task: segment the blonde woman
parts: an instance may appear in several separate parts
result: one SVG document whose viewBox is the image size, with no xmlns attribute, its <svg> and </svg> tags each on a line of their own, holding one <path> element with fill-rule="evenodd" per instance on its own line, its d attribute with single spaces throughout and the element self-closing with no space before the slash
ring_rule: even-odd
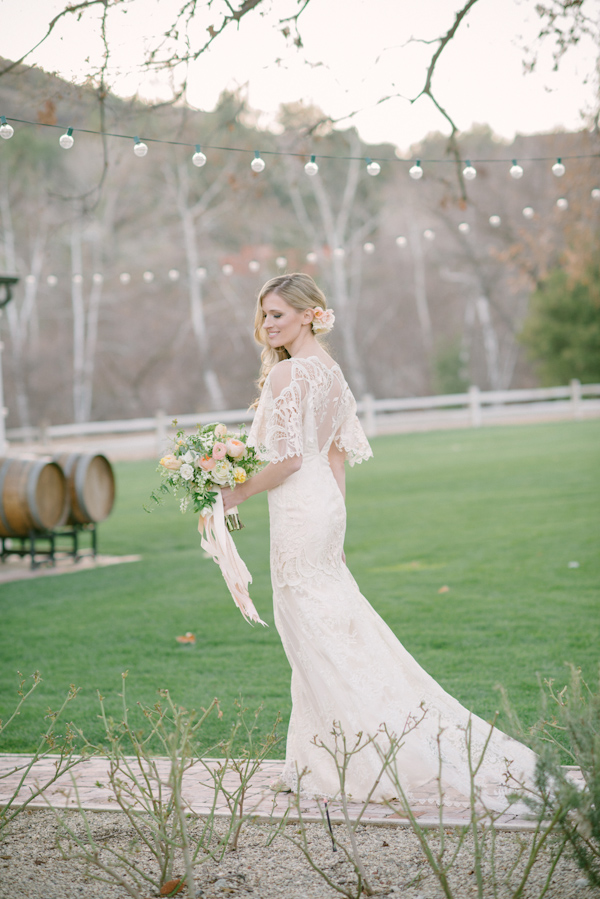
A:
<svg viewBox="0 0 600 899">
<path fill-rule="evenodd" d="M 268 491 L 271 539 L 271 565 L 275 622 L 292 669 L 292 705 L 283 775 L 271 788 L 298 790 L 298 774 L 305 771 L 300 788 L 307 794 L 330 797 L 339 791 L 338 775 L 329 754 L 317 745 L 320 740 L 332 748 L 332 726 L 337 721 L 351 743 L 360 732 L 384 743 L 381 725 L 397 735 L 426 708 L 425 718 L 406 738 L 397 760 L 405 791 L 409 796 L 437 779 L 439 765 L 437 736 L 442 727 L 443 788 L 452 787 L 465 796 L 469 794 L 469 774 L 463 729 L 471 719 L 473 751 L 482 750 L 491 728 L 446 693 L 415 661 L 361 593 L 345 563 L 343 548 L 346 523 L 344 462 L 355 465 L 373 454 L 356 415 L 356 403 L 339 366 L 323 347 L 320 337 L 332 328 L 335 319 L 321 291 L 310 276 L 300 273 L 275 277 L 264 285 L 258 298 L 254 335 L 263 348 L 259 399 L 249 441 L 269 463 L 262 471 L 233 490 L 222 489 L 225 511 L 264 490 Z M 491 808 L 503 805 L 506 759 L 513 761 L 512 774 L 532 776 L 536 756 L 526 747 L 495 730 L 478 776 L 484 799 Z M 357 800 L 367 798 L 381 766 L 375 746 L 370 745 L 351 760 L 345 790 Z M 395 795 L 392 783 L 384 777 L 371 798 L 378 802 Z"/>
</svg>

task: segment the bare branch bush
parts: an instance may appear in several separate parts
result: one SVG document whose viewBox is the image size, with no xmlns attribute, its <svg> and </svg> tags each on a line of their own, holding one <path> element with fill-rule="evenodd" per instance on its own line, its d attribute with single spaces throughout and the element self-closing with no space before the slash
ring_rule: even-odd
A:
<svg viewBox="0 0 600 899">
<path fill-rule="evenodd" d="M 33 753 L 20 764 L 0 774 L 0 780 L 19 775 L 18 784 L 6 803 L 0 809 L 0 841 L 2 841 L 9 823 L 13 820 L 62 775 L 69 771 L 81 762 L 83 756 L 75 753 L 75 733 L 70 722 L 66 724 L 64 734 L 58 734 L 57 729 L 66 709 L 77 696 L 79 689 L 71 685 L 65 700 L 57 711 L 48 710 L 45 717 L 49 723 Z M 6 730 L 19 715 L 25 703 L 43 680 L 37 670 L 31 677 L 32 684 L 27 685 L 28 680 L 19 672 L 18 702 L 10 717 L 4 722 L 0 719 L 0 747 Z M 25 782 L 35 765 L 43 759 L 53 759 L 54 769 L 51 774 L 47 774 L 33 786 L 28 785 L 29 793 L 26 797 L 20 794 Z"/>
<path fill-rule="evenodd" d="M 84 743 L 89 750 L 105 755 L 108 762 L 107 781 L 116 805 L 123 812 L 133 831 L 133 838 L 127 847 L 112 847 L 96 838 L 89 815 L 85 812 L 74 777 L 72 787 L 79 816 L 77 820 L 48 803 L 59 823 L 59 848 L 64 859 L 83 862 L 92 878 L 104 883 L 117 884 L 135 899 L 144 899 L 150 886 L 158 891 L 186 887 L 190 896 L 196 896 L 195 869 L 209 860 L 220 861 L 229 847 L 236 848 L 243 825 L 253 814 L 245 805 L 249 782 L 265 755 L 276 742 L 275 727 L 259 746 L 254 739 L 258 709 L 251 726 L 245 721 L 246 710 L 240 702 L 229 740 L 207 749 L 200 745 L 202 727 L 211 714 L 222 715 L 217 698 L 200 715 L 177 705 L 167 690 L 159 691 L 160 699 L 152 708 L 137 703 L 146 722 L 143 729 L 136 728 L 130 717 L 125 690 L 126 671 L 122 676 L 122 709 L 119 722 L 106 715 L 103 696 L 99 697 L 105 740 L 98 744 Z M 201 815 L 195 813 L 184 798 L 184 777 L 196 774 L 199 763 L 209 773 L 212 795 L 209 811 Z M 216 827 L 215 816 L 223 795 L 232 813 L 220 829 Z M 243 734 L 250 744 L 242 749 L 241 757 L 234 759 L 231 753 Z M 213 765 L 205 755 L 226 750 L 226 758 Z M 238 783 L 232 788 L 226 780 L 232 770 Z M 184 873 L 176 873 L 179 865 Z"/>
</svg>

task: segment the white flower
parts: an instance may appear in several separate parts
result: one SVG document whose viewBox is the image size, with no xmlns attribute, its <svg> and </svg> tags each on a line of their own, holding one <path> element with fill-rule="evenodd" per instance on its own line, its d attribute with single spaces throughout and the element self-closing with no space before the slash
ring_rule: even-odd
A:
<svg viewBox="0 0 600 899">
<path fill-rule="evenodd" d="M 189 506 L 190 500 L 190 496 L 185 496 L 187 497 L 182 498 L 180 502 L 180 509 L 182 513 L 185 513 L 187 509 Z"/>
<path fill-rule="evenodd" d="M 211 481 L 220 486 L 224 486 L 228 485 L 232 467 L 228 460 L 223 460 L 218 462 L 210 473 Z"/>
<path fill-rule="evenodd" d="M 188 481 L 192 479 L 194 474 L 194 468 L 188 463 L 184 463 L 179 470 L 180 475 L 184 480 Z"/>
<path fill-rule="evenodd" d="M 180 458 L 183 463 L 192 464 L 194 460 L 194 454 L 189 449 L 185 454 L 180 457 Z"/>
</svg>

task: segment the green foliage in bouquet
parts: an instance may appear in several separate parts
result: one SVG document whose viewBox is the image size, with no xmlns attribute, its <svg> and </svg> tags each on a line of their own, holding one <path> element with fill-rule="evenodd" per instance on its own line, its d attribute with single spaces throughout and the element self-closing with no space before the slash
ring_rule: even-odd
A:
<svg viewBox="0 0 600 899">
<path fill-rule="evenodd" d="M 188 434 L 182 429 L 178 430 L 174 439 L 172 452 L 164 456 L 160 461 L 158 469 L 163 479 L 160 489 L 151 495 L 155 502 L 160 502 L 160 493 L 172 493 L 176 496 L 181 495 L 180 508 L 183 513 L 191 506 L 194 512 L 204 514 L 212 509 L 216 499 L 216 488 L 227 486 L 233 489 L 238 484 L 242 484 L 265 464 L 258 457 L 254 448 L 247 445 L 247 436 L 243 430 L 231 435 L 224 424 L 212 423 L 204 426 L 198 425 L 196 433 Z M 231 515 L 228 524 L 231 530 L 241 527 L 237 515 Z"/>
</svg>

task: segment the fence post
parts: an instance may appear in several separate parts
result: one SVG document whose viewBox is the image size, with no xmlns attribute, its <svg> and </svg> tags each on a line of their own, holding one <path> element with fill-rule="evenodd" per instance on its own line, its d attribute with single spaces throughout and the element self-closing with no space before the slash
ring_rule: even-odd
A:
<svg viewBox="0 0 600 899">
<path fill-rule="evenodd" d="M 480 391 L 477 385 L 471 385 L 469 388 L 469 403 L 471 418 L 471 423 L 472 427 L 480 427 L 482 423 L 482 418 L 480 396 Z"/>
<path fill-rule="evenodd" d="M 155 416 L 156 422 L 156 447 L 157 455 L 161 455 L 165 451 L 167 440 L 167 421 L 165 413 L 161 410 L 157 411 Z"/>
<path fill-rule="evenodd" d="M 573 417 L 576 419 L 582 419 L 582 399 L 581 384 L 578 379 L 573 379 L 570 381 L 571 401 L 573 412 Z"/>
<path fill-rule="evenodd" d="M 368 393 L 363 396 L 363 423 L 365 432 L 368 437 L 376 436 L 377 431 L 375 410 L 374 405 L 374 397 Z"/>
</svg>

